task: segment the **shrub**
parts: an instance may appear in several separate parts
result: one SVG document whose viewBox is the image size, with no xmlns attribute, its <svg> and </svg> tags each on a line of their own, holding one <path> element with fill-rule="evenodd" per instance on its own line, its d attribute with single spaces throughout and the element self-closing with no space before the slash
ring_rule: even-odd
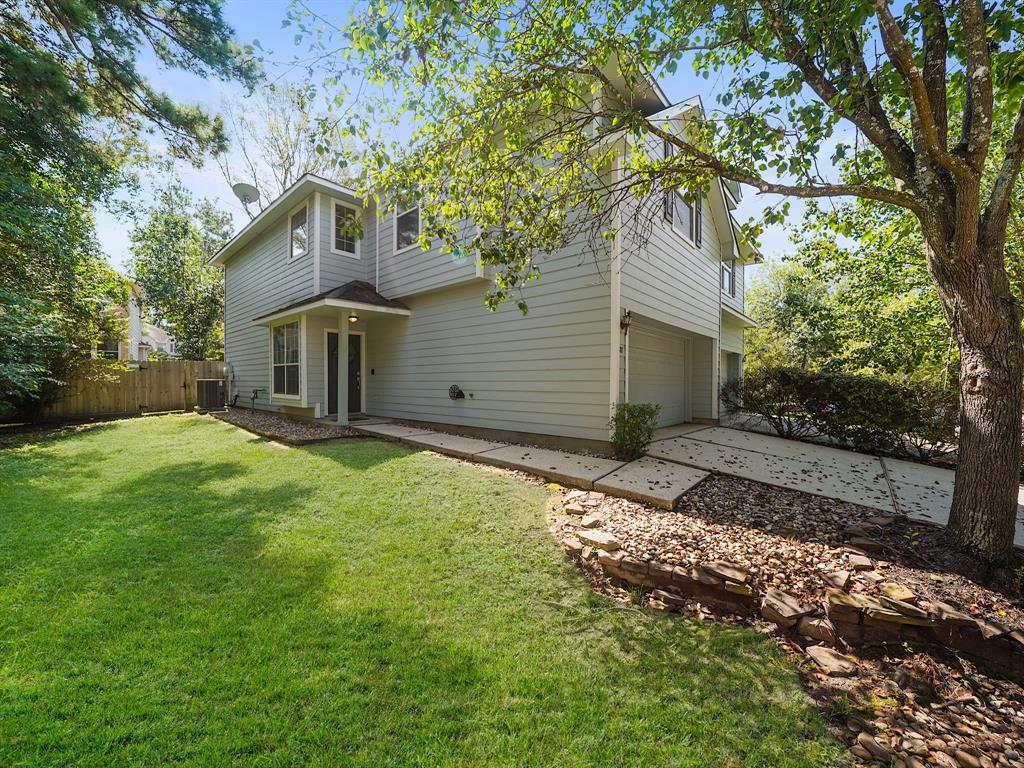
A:
<svg viewBox="0 0 1024 768">
<path fill-rule="evenodd" d="M 958 405 L 956 391 L 924 384 L 910 384 L 864 375 L 832 371 L 810 372 L 795 368 L 763 367 L 739 380 L 728 381 L 722 388 L 722 401 L 728 411 L 754 413 L 765 419 L 781 437 L 800 438 L 815 434 L 827 436 L 861 451 L 895 453 L 913 452 L 918 458 L 931 459 L 949 451 L 956 440 Z"/>
<path fill-rule="evenodd" d="M 801 369 L 781 367 L 761 367 L 741 378 L 728 380 L 721 388 L 721 400 L 727 411 L 734 413 L 746 412 L 755 414 L 765 419 L 780 436 L 793 439 L 804 437 L 813 432 L 813 427 L 806 417 L 806 409 L 801 395 L 809 374 Z"/>
<path fill-rule="evenodd" d="M 938 385 L 918 384 L 912 388 L 913 398 L 913 423 L 907 433 L 908 449 L 918 458 L 924 460 L 934 460 L 955 450 L 958 438 L 959 412 L 959 393 L 955 385 L 943 387 Z"/>
<path fill-rule="evenodd" d="M 902 448 L 903 437 L 914 424 L 913 395 L 908 387 L 902 384 L 864 375 L 837 372 L 820 372 L 810 376 L 805 385 L 803 399 L 810 421 L 818 432 L 860 450 L 868 452 L 895 452 Z"/>
<path fill-rule="evenodd" d="M 640 404 L 618 403 L 615 407 L 614 415 L 609 424 L 613 431 L 612 440 L 615 458 L 628 461 L 641 457 L 648 449 L 653 438 L 661 405 L 645 403 Z"/>
</svg>

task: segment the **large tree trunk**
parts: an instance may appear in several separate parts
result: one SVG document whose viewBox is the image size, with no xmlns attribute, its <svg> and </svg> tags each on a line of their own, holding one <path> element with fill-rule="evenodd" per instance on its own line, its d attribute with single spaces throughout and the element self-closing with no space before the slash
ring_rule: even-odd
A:
<svg viewBox="0 0 1024 768">
<path fill-rule="evenodd" d="M 998 253 L 973 253 L 971 258 L 954 260 L 945 274 L 937 275 L 940 297 L 956 334 L 961 356 L 960 390 L 961 398 L 959 461 L 946 536 L 953 544 L 972 551 L 991 564 L 1007 563 L 1012 553 L 1021 469 L 1021 416 L 1024 375 L 1024 344 L 1021 332 L 1021 311 L 1008 287 L 1001 248 Z"/>
</svg>

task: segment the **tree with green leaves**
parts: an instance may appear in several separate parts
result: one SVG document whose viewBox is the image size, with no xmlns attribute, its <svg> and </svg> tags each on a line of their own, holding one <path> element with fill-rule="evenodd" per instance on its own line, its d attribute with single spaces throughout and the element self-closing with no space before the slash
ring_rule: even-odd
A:
<svg viewBox="0 0 1024 768">
<path fill-rule="evenodd" d="M 759 323 L 759 328 L 748 332 L 747 346 L 759 351 L 763 358 L 778 357 L 782 359 L 760 359 L 756 351 L 752 356 L 748 349 L 746 367 L 755 367 L 760 363 L 802 367 L 818 367 L 837 358 L 842 349 L 842 330 L 833 304 L 829 283 L 810 270 L 791 262 L 769 265 L 767 272 L 747 292 L 747 312 Z"/>
<path fill-rule="evenodd" d="M 131 248 L 133 256 L 129 272 L 145 293 L 145 303 L 155 320 L 174 335 L 178 356 L 195 360 L 220 359 L 223 353 L 223 273 L 220 268 L 210 266 L 207 262 L 231 236 L 233 223 L 230 215 L 219 210 L 209 201 L 194 202 L 189 191 L 179 183 L 173 182 L 159 193 L 158 201 L 147 213 L 144 221 L 131 231 Z"/>
<path fill-rule="evenodd" d="M 255 84 L 260 70 L 251 52 L 234 43 L 231 28 L 223 20 L 220 0 L 24 0 L 0 5 L 0 281 L 0 383 L 10 406 L 35 407 L 89 362 L 89 349 L 114 330 L 106 326 L 104 308 L 127 300 L 125 284 L 115 276 L 96 246 L 92 209 L 131 179 L 130 162 L 144 133 L 158 131 L 176 156 L 195 162 L 225 144 L 222 121 L 198 108 L 176 102 L 143 77 L 136 63 L 141 55 L 152 54 L 162 65 L 206 76 Z"/>
<path fill-rule="evenodd" d="M 1010 290 L 1004 259 L 1011 205 L 1024 157 L 1022 6 L 1020 0 L 986 6 L 977 0 L 929 0 L 892 6 L 885 0 L 841 2 L 606 0 L 523 3 L 510 0 L 468 0 L 460 3 L 367 1 L 353 23 L 343 30 L 356 69 L 387 93 L 396 113 L 415 126 L 409 146 L 373 144 L 365 165 L 384 186 L 414 190 L 435 209 L 424 218 L 423 237 L 458 244 L 457 222 L 468 219 L 480 225 L 472 246 L 500 269 L 496 299 L 536 272 L 535 255 L 560 246 L 583 226 L 606 236 L 621 226 L 623 206 L 669 188 L 697 194 L 716 176 L 790 198 L 850 197 L 906 210 L 915 218 L 927 247 L 921 255 L 959 350 L 961 362 L 960 464 L 947 533 L 950 540 L 993 563 L 1004 562 L 1011 551 L 1020 467 L 1021 394 L 1024 369 L 1020 306 Z M 648 108 L 651 75 L 675 71 L 681 63 L 720 84 L 717 105 L 703 113 L 695 104 L 682 132 Z M 784 207 L 767 209 L 764 222 L 781 221 Z M 673 150 L 663 157 L 644 148 L 663 142 Z"/>
</svg>

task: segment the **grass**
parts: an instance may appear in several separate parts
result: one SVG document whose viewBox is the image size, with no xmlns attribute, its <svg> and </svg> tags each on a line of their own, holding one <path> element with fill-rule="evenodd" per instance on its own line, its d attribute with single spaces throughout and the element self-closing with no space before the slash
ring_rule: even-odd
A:
<svg viewBox="0 0 1024 768">
<path fill-rule="evenodd" d="M 564 558 L 542 523 L 548 490 L 382 441 L 347 441 L 298 449 L 282 447 L 222 423 L 194 416 L 169 416 L 118 422 L 78 432 L 6 441 L 0 461 L 0 765 L 108 765 L 541 766 L 818 766 L 841 761 L 841 751 L 808 701 L 790 664 L 771 642 L 741 628 L 656 615 L 598 597 Z"/>
</svg>

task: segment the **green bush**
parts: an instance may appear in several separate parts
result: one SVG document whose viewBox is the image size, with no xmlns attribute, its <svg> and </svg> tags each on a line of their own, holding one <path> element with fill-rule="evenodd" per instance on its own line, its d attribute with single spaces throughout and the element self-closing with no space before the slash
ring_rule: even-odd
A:
<svg viewBox="0 0 1024 768">
<path fill-rule="evenodd" d="M 645 403 L 640 404 L 618 403 L 615 407 L 614 415 L 609 424 L 613 431 L 613 445 L 615 457 L 621 460 L 628 461 L 641 457 L 648 449 L 653 438 L 661 405 Z"/>
<path fill-rule="evenodd" d="M 907 433 L 907 441 L 909 448 L 917 458 L 924 460 L 934 460 L 955 450 L 958 438 L 959 414 L 959 393 L 955 385 L 942 387 L 938 385 L 918 384 L 912 388 L 914 421 Z"/>
<path fill-rule="evenodd" d="M 799 439 L 813 433 L 813 425 L 808 421 L 802 395 L 809 374 L 801 369 L 782 367 L 761 367 L 741 378 L 728 380 L 721 388 L 721 401 L 729 413 L 749 412 L 758 415 L 765 419 L 781 437 Z"/>
<path fill-rule="evenodd" d="M 795 368 L 763 367 L 739 380 L 731 380 L 722 386 L 722 401 L 728 411 L 754 413 L 765 419 L 781 437 L 800 438 L 815 434 L 827 436 L 858 450 L 877 453 L 914 453 L 918 458 L 930 459 L 949 451 L 956 438 L 958 404 L 955 392 L 922 384 L 910 384 L 863 375 L 832 371 L 810 372 Z"/>
</svg>

